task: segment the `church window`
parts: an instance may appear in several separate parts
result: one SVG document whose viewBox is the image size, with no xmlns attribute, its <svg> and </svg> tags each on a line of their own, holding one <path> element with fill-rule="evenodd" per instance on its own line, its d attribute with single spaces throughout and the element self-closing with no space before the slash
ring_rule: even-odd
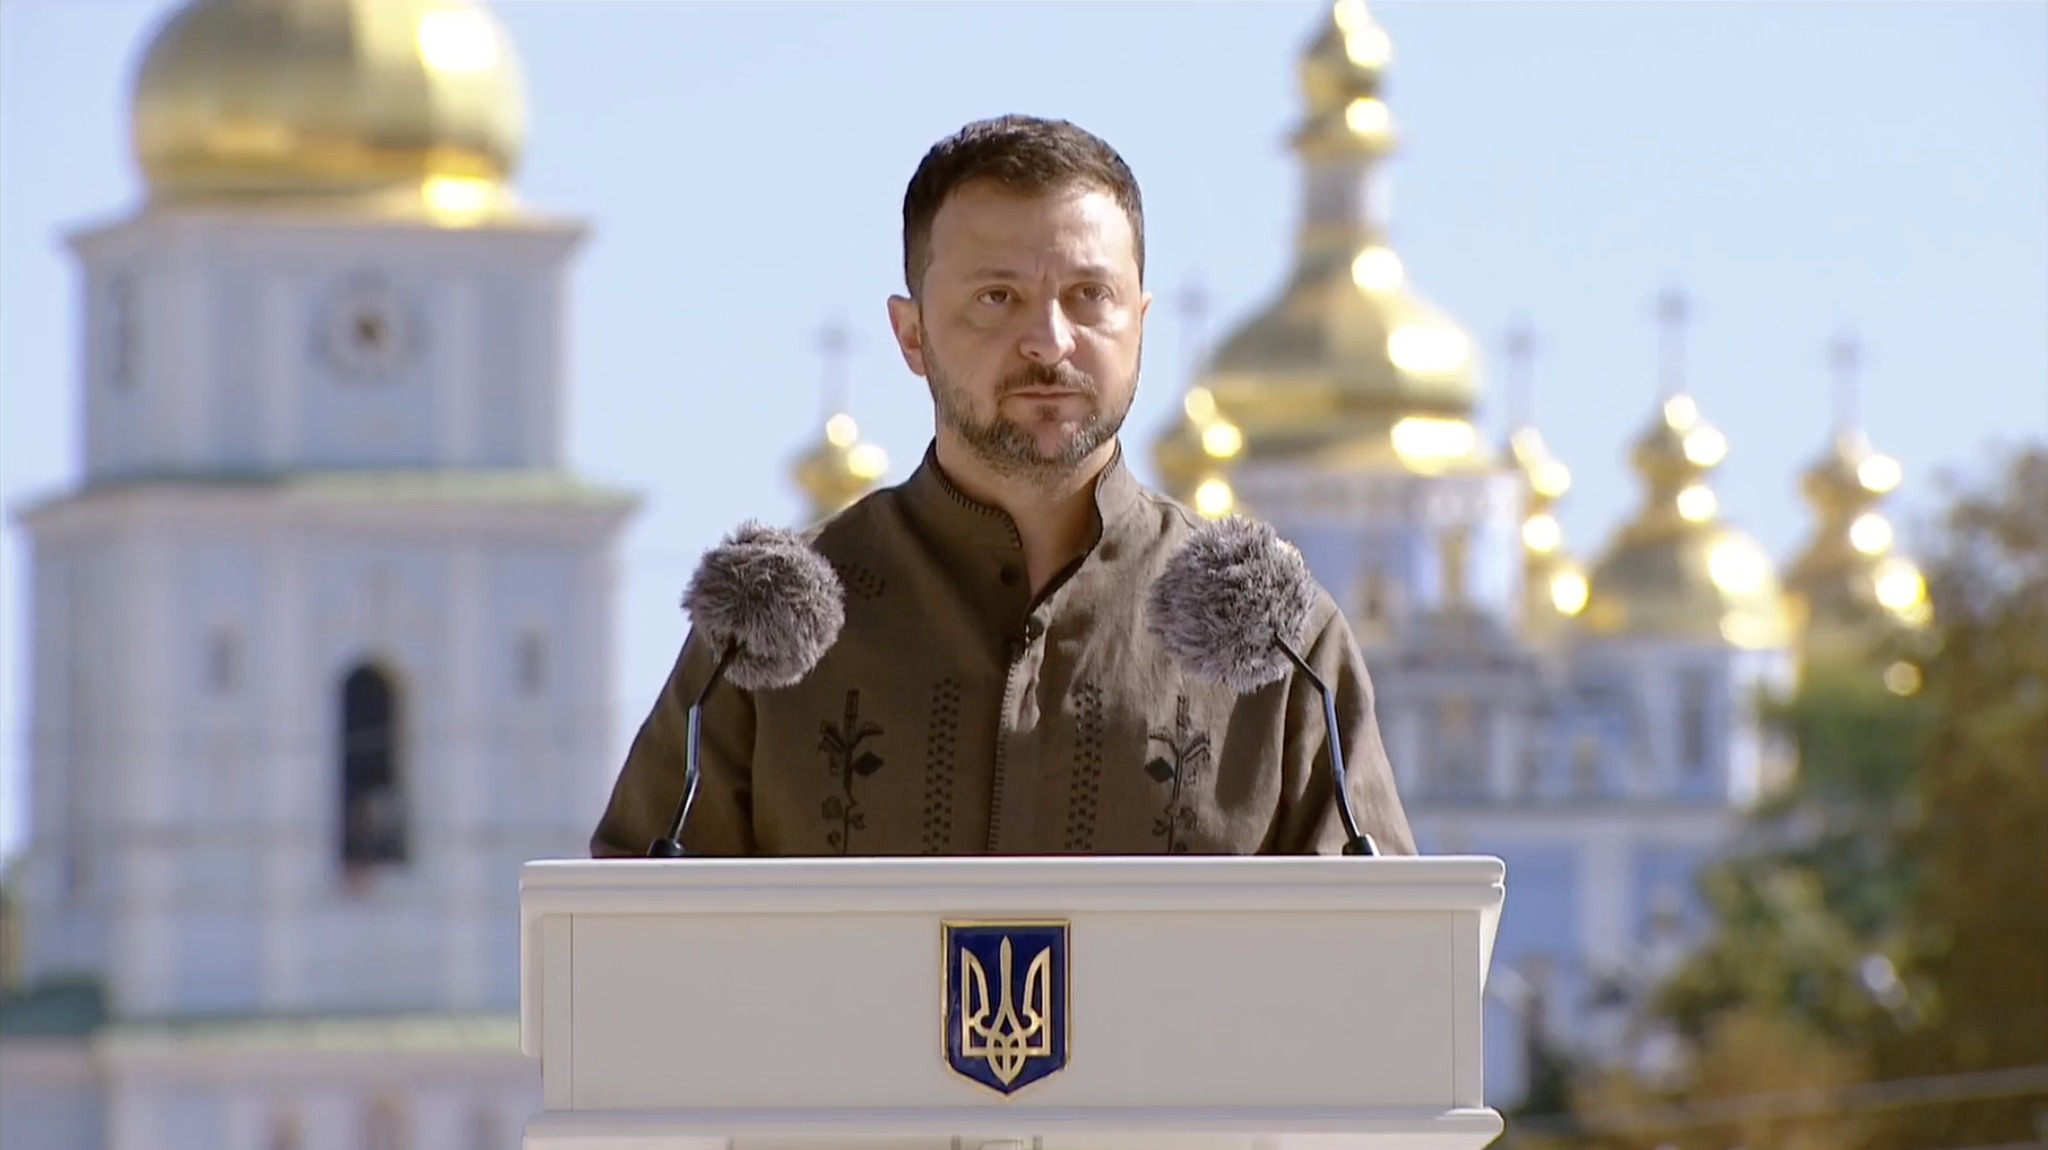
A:
<svg viewBox="0 0 2048 1150">
<path fill-rule="evenodd" d="M 1449 696 L 1439 703 L 1439 770 L 1443 790 L 1450 794 L 1472 795 L 1483 791 L 1485 779 L 1480 721 L 1475 715 L 1469 699 L 1462 696 Z"/>
<path fill-rule="evenodd" d="M 403 716 L 398 692 L 390 675 L 377 667 L 361 664 L 344 678 L 341 695 L 341 848 L 343 865 L 351 871 L 405 863 L 408 851 L 401 756 Z"/>
<path fill-rule="evenodd" d="M 1468 573 L 1470 542 L 1469 528 L 1459 527 L 1446 532 L 1440 539 L 1440 561 L 1442 569 L 1443 603 L 1447 609 L 1463 608 L 1468 602 Z"/>
<path fill-rule="evenodd" d="M 229 628 L 217 628 L 209 638 L 207 654 L 207 678 L 216 694 L 229 694 L 238 687 L 241 675 L 241 652 L 238 636 Z"/>
<path fill-rule="evenodd" d="M 106 377 L 110 385 L 117 390 L 126 390 L 135 386 L 138 328 L 136 313 L 136 292 L 132 275 L 120 273 L 110 278 L 106 287 L 106 333 L 103 350 L 106 357 Z"/>
<path fill-rule="evenodd" d="M 538 695 L 544 691 L 547 678 L 547 647 L 544 637 L 537 631 L 529 631 L 520 638 L 517 648 L 516 661 L 516 676 L 519 689 L 525 695 Z"/>
<path fill-rule="evenodd" d="M 363 1147 L 367 1150 L 407 1150 L 406 1146 L 404 1116 L 397 1101 L 389 1097 L 380 1096 L 370 1101 L 363 1120 Z"/>
<path fill-rule="evenodd" d="M 504 1135 L 504 1128 L 496 1108 L 486 1101 L 478 1103 L 472 1112 L 470 1142 L 472 1150 L 505 1150 L 508 1143 Z"/>
<path fill-rule="evenodd" d="M 1380 568 L 1374 567 L 1365 572 L 1360 593 L 1360 609 L 1363 623 L 1370 625 L 1382 622 L 1387 614 L 1387 593 L 1385 576 Z"/>
<path fill-rule="evenodd" d="M 1596 793 L 1600 788 L 1601 744 L 1592 733 L 1581 733 L 1575 741 L 1573 761 L 1574 787 L 1580 795 L 1589 795 Z"/>
<path fill-rule="evenodd" d="M 94 880 L 94 855 L 101 847 L 94 825 L 96 773 L 105 769 L 100 752 L 98 693 L 90 671 L 82 663 L 84 656 L 74 650 L 70 667 L 70 757 L 65 815 L 67 824 L 62 855 L 62 873 L 66 893 L 76 896 L 89 890 Z"/>
<path fill-rule="evenodd" d="M 1710 674 L 1694 668 L 1682 674 L 1680 686 L 1679 743 L 1679 756 L 1682 769 L 1688 775 L 1702 775 L 1708 771 L 1709 722 L 1712 681 Z"/>
</svg>

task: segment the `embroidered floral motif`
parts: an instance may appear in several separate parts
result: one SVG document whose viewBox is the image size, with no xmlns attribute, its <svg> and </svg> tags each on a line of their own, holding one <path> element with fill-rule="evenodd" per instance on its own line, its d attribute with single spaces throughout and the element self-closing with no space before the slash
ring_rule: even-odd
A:
<svg viewBox="0 0 2048 1150">
<path fill-rule="evenodd" d="M 828 824 L 838 825 L 827 833 L 827 842 L 842 856 L 848 853 L 852 833 L 865 827 L 864 814 L 855 796 L 855 779 L 870 777 L 883 766 L 883 759 L 871 750 L 863 749 L 869 741 L 883 735 L 883 727 L 873 722 L 862 722 L 859 718 L 859 690 L 847 691 L 844 717 L 837 727 L 828 721 L 821 723 L 820 751 L 824 754 L 830 778 L 839 783 L 842 793 L 828 796 L 821 805 L 821 814 Z"/>
<path fill-rule="evenodd" d="M 923 834 L 923 853 L 930 855 L 944 854 L 950 847 L 952 835 L 955 769 L 955 749 L 959 728 L 960 682 L 949 677 L 940 680 L 934 687 L 929 717 Z"/>
<path fill-rule="evenodd" d="M 883 592 L 885 587 L 883 579 L 869 568 L 851 560 L 838 560 L 833 563 L 834 569 L 851 598 L 864 601 L 877 599 Z"/>
<path fill-rule="evenodd" d="M 1187 797 L 1188 791 L 1210 766 L 1211 744 L 1208 733 L 1194 729 L 1187 695 L 1178 698 L 1173 731 L 1153 731 L 1149 737 L 1151 743 L 1163 745 L 1165 753 L 1148 761 L 1144 770 L 1156 783 L 1170 787 L 1166 803 L 1153 825 L 1153 837 L 1165 839 L 1164 850 L 1168 853 L 1186 853 L 1188 845 L 1179 835 L 1194 828 L 1196 810 Z"/>
<path fill-rule="evenodd" d="M 1104 735 L 1103 700 L 1104 692 L 1097 683 L 1083 682 L 1076 686 L 1074 695 L 1075 757 L 1064 847 L 1070 853 L 1085 853 L 1093 848 L 1099 804 Z"/>
</svg>

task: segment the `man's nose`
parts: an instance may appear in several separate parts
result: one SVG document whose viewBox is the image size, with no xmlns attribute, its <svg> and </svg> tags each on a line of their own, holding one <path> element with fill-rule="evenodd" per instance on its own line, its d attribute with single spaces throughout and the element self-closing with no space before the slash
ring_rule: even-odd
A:
<svg viewBox="0 0 2048 1150">
<path fill-rule="evenodd" d="M 1026 358 L 1038 363 L 1053 364 L 1065 361 L 1074 349 L 1073 327 L 1056 301 L 1032 311 L 1019 342 L 1019 350 Z"/>
</svg>

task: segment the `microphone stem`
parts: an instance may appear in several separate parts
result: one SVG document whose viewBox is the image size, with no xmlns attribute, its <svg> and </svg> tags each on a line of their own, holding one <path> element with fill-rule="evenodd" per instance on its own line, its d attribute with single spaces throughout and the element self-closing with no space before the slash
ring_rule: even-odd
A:
<svg viewBox="0 0 2048 1150">
<path fill-rule="evenodd" d="M 1334 693 L 1298 652 L 1284 640 L 1276 639 L 1276 645 L 1308 680 L 1317 692 L 1323 707 L 1327 745 L 1330 757 L 1334 798 L 1346 838 L 1342 853 L 1352 855 L 1377 855 L 1379 851 L 1370 836 L 1362 833 L 1352 807 Z"/>
<path fill-rule="evenodd" d="M 651 857 L 682 857 L 685 853 L 681 841 L 685 820 L 694 803 L 701 773 L 700 754 L 702 715 L 705 704 L 710 694 L 722 680 L 731 662 L 739 650 L 739 643 L 732 643 L 721 652 L 712 672 L 687 712 L 683 797 L 677 805 L 667 836 L 656 842 L 650 852 Z"/>
</svg>

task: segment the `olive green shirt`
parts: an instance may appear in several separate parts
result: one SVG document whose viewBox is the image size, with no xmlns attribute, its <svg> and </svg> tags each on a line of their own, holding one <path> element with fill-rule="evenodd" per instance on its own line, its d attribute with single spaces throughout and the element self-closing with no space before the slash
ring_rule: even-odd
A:
<svg viewBox="0 0 2048 1150">
<path fill-rule="evenodd" d="M 1336 853 L 1345 841 L 1333 798 L 1321 700 L 1300 674 L 1243 695 L 1185 675 L 1146 629 L 1145 598 L 1152 581 L 1201 520 L 1183 506 L 1138 484 L 1119 455 L 1095 485 L 1099 533 L 1093 546 L 1033 600 L 1017 531 L 1005 513 L 973 501 L 948 483 L 931 451 L 904 484 L 874 492 L 808 533 L 844 583 L 846 625 L 816 668 L 795 686 L 752 693 L 721 683 L 707 701 L 702 723 L 700 788 L 681 840 L 689 853 L 710 856 L 1272 854 Z M 591 843 L 593 856 L 640 856 L 666 831 L 682 790 L 687 711 L 713 666 L 714 653 L 692 633 L 634 740 Z M 1357 642 L 1329 595 L 1318 591 L 1302 656 L 1334 690 L 1357 819 L 1386 855 L 1416 850 L 1374 716 L 1372 686 Z"/>
</svg>

